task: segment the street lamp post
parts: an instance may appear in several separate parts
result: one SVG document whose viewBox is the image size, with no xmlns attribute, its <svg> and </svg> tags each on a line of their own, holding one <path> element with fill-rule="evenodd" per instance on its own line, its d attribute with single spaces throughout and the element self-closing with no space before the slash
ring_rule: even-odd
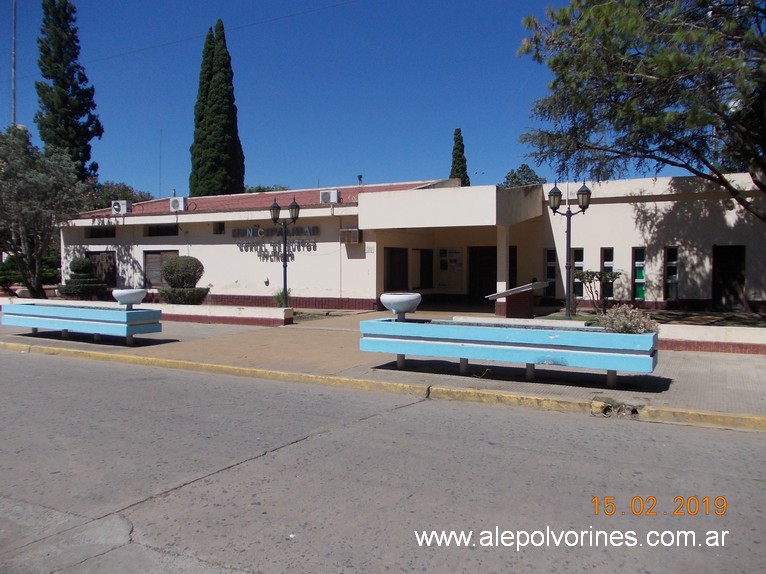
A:
<svg viewBox="0 0 766 574">
<path fill-rule="evenodd" d="M 296 222 L 299 216 L 300 208 L 294 197 L 288 208 L 290 217 L 288 222 L 287 217 L 280 222 L 279 217 L 281 208 L 275 199 L 270 208 L 270 213 L 272 221 L 276 224 L 281 225 L 283 241 L 281 257 L 283 268 L 283 290 L 282 303 L 284 307 L 288 306 L 287 269 L 288 264 L 287 247 L 287 228 L 288 224 Z"/>
<path fill-rule="evenodd" d="M 573 213 L 570 207 L 568 194 L 567 193 L 566 212 L 562 214 L 557 212 L 561 205 L 562 193 L 556 185 L 551 189 L 548 195 L 550 208 L 554 214 L 562 215 L 566 217 L 566 262 L 565 307 L 565 320 L 571 320 L 571 298 L 572 276 L 571 231 L 571 220 L 572 216 L 586 211 L 590 204 L 591 194 L 591 190 L 583 183 L 582 187 L 577 192 L 577 199 L 580 210 Z"/>
</svg>

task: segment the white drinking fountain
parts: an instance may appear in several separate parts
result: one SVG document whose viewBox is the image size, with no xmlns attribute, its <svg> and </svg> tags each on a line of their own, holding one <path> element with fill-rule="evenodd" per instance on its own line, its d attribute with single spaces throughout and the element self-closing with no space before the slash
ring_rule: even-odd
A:
<svg viewBox="0 0 766 574">
<path fill-rule="evenodd" d="M 138 304 L 142 302 L 147 293 L 147 289 L 115 289 L 112 291 L 112 295 L 121 305 L 126 305 L 128 310 L 132 309 L 133 304 Z"/>
<path fill-rule="evenodd" d="M 422 299 L 421 293 L 411 292 L 390 292 L 381 294 L 380 300 L 383 305 L 397 315 L 397 321 L 404 321 L 406 312 L 415 312 Z"/>
</svg>

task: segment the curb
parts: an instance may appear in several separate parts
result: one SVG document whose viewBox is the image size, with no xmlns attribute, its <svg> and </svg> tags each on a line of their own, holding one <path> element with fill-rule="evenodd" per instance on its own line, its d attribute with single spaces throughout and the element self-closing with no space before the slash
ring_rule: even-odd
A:
<svg viewBox="0 0 766 574">
<path fill-rule="evenodd" d="M 452 400 L 523 407 L 558 412 L 593 415 L 601 410 L 607 403 L 597 400 L 558 399 L 533 395 L 522 395 L 502 390 L 461 388 L 390 382 L 325 375 L 315 375 L 169 359 L 137 356 L 5 342 L 0 341 L 0 349 L 12 351 L 132 364 L 273 380 L 415 395 L 433 399 Z M 766 416 L 735 413 L 726 413 L 677 408 L 644 406 L 639 408 L 634 420 L 740 430 L 766 431 Z"/>
<path fill-rule="evenodd" d="M 457 400 L 533 408 L 552 411 L 574 413 L 591 413 L 592 401 L 557 399 L 532 395 L 520 395 L 512 392 L 488 389 L 475 389 L 432 386 L 428 398 L 450 400 Z"/>
<path fill-rule="evenodd" d="M 640 419 L 649 421 L 721 428 L 743 430 L 766 431 L 766 417 L 756 415 L 702 411 L 687 409 L 671 409 L 664 407 L 656 407 L 646 406 L 640 410 Z"/>
<path fill-rule="evenodd" d="M 0 342 L 0 349 L 29 353 L 70 357 L 84 359 L 125 363 L 192 371 L 292 382 L 390 392 L 428 397 L 428 386 L 424 384 L 411 384 L 368 380 L 326 375 L 314 375 L 303 373 L 297 373 L 179 360 L 118 354 L 14 343 Z"/>
</svg>

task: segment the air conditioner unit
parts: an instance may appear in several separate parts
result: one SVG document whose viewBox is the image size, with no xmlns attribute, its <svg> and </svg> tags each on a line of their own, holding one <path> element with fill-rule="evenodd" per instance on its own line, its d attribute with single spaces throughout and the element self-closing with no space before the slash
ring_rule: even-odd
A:
<svg viewBox="0 0 766 574">
<path fill-rule="evenodd" d="M 169 200 L 169 208 L 171 212 L 186 211 L 186 197 L 171 197 Z"/>
<path fill-rule="evenodd" d="M 132 205 L 131 201 L 127 200 L 114 200 L 111 204 L 111 213 L 114 215 L 120 215 L 132 212 Z"/>
<path fill-rule="evenodd" d="M 340 229 L 339 236 L 339 242 L 342 244 L 358 244 L 362 242 L 362 231 L 358 229 Z"/>
<path fill-rule="evenodd" d="M 337 204 L 339 201 L 338 190 L 325 190 L 320 192 L 320 204 Z"/>
</svg>

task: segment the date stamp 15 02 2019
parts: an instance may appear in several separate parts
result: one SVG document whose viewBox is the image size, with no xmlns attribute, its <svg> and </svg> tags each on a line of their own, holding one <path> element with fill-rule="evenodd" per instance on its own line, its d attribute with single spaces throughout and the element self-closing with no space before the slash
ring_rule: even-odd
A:
<svg viewBox="0 0 766 574">
<path fill-rule="evenodd" d="M 591 501 L 594 506 L 594 514 L 609 516 L 617 515 L 646 516 L 668 515 L 669 513 L 674 516 L 689 516 L 708 515 L 725 516 L 727 509 L 727 499 L 723 496 L 710 497 L 686 496 L 677 496 L 673 498 L 673 506 L 663 509 L 655 496 L 633 496 L 630 501 L 617 501 L 614 496 L 605 496 L 601 497 L 595 496 Z"/>
</svg>

